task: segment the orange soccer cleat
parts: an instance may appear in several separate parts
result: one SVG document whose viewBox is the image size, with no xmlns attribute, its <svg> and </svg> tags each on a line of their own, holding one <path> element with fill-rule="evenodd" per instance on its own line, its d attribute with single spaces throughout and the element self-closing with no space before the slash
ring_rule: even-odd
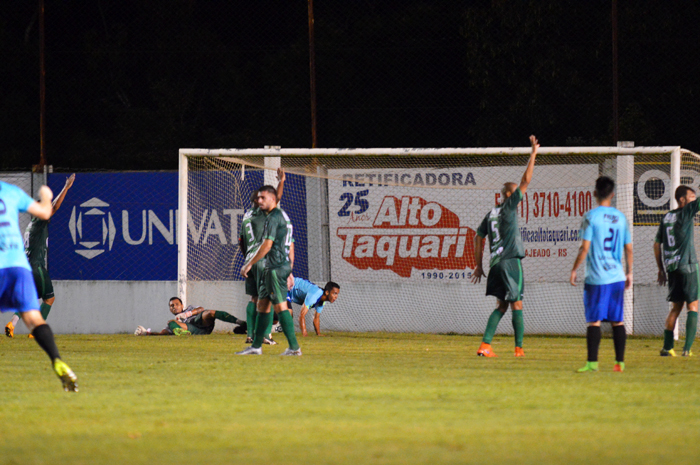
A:
<svg viewBox="0 0 700 465">
<path fill-rule="evenodd" d="M 515 347 L 515 357 L 525 357 L 525 355 L 522 347 Z"/>
<path fill-rule="evenodd" d="M 482 342 L 477 352 L 478 357 L 479 356 L 486 357 L 497 357 L 497 356 L 493 351 L 490 344 L 489 344 Z"/>
</svg>

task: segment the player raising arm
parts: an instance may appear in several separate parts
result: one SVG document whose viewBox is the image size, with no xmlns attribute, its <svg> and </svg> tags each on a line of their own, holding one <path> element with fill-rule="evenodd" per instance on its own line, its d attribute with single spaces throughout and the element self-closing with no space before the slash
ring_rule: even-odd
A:
<svg viewBox="0 0 700 465">
<path fill-rule="evenodd" d="M 48 187 L 42 186 L 39 191 L 40 201 L 36 202 L 17 186 L 0 181 L 0 312 L 10 311 L 19 312 L 25 324 L 33 335 L 39 345 L 50 357 L 53 369 L 62 382 L 64 390 L 78 392 L 77 378 L 67 364 L 61 360 L 51 328 L 47 325 L 37 307 L 37 292 L 27 258 L 24 252 L 22 237 L 19 228 L 19 212 L 27 212 L 43 220 L 48 220 L 52 212 L 52 192 Z"/>
<path fill-rule="evenodd" d="M 612 179 L 604 176 L 597 179 L 594 195 L 599 205 L 585 214 L 582 223 L 581 232 L 582 242 L 570 276 L 570 283 L 575 286 L 578 268 L 586 259 L 586 272 L 584 292 L 585 317 L 588 325 L 587 332 L 587 340 L 588 356 L 586 365 L 577 372 L 598 371 L 598 352 L 601 339 L 600 324 L 602 320 L 611 321 L 616 359 L 613 370 L 617 372 L 625 371 L 624 357 L 626 341 L 626 333 L 623 320 L 624 312 L 624 291 L 632 287 L 633 251 L 629 226 L 623 213 L 611 206 L 615 185 Z M 627 265 L 626 272 L 622 263 L 623 247 Z"/>
<path fill-rule="evenodd" d="M 694 218 L 700 208 L 695 192 L 689 186 L 681 185 L 675 190 L 675 198 L 678 203 L 678 208 L 667 213 L 661 221 L 655 240 L 654 249 L 658 271 L 658 283 L 664 286 L 668 280 L 668 300 L 673 304 L 665 322 L 664 345 L 660 352 L 661 356 L 676 356 L 674 349 L 674 328 L 685 303 L 687 308 L 686 337 L 682 355 L 690 356 L 697 329 L 698 293 L 698 279 L 700 279 L 694 241 Z"/>
<path fill-rule="evenodd" d="M 289 343 L 289 347 L 282 355 L 302 356 L 294 331 L 293 319 L 287 307 L 287 279 L 291 273 L 290 250 L 293 240 L 293 229 L 290 219 L 284 211 L 277 207 L 276 194 L 275 188 L 271 186 L 263 186 L 260 190 L 258 201 L 259 206 L 267 215 L 263 231 L 263 241 L 254 257 L 240 269 L 242 276 L 247 277 L 252 267 L 259 261 L 265 258 L 266 262 L 262 278 L 258 285 L 258 302 L 257 309 L 258 313 L 254 340 L 252 346 L 236 354 L 243 355 L 259 355 L 263 353 L 261 348 L 266 329 L 272 317 L 270 313 L 272 305 L 285 335 Z"/>
<path fill-rule="evenodd" d="M 42 318 L 46 320 L 55 300 L 54 291 L 46 265 L 46 259 L 48 240 L 48 228 L 50 219 L 46 220 L 33 217 L 25 233 L 25 251 L 29 261 L 38 295 L 42 300 L 40 307 Z M 75 178 L 75 174 L 71 174 L 66 180 L 63 189 L 53 200 L 52 205 L 51 218 L 58 211 L 68 191 L 73 185 Z M 20 318 L 20 314 L 16 312 L 5 327 L 5 334 L 9 337 L 14 337 L 14 330 Z"/>
<path fill-rule="evenodd" d="M 521 260 L 525 254 L 518 226 L 517 209 L 531 181 L 539 145 L 536 136 L 530 136 L 531 154 L 527 167 L 519 185 L 511 182 L 505 183 L 501 191 L 503 201 L 486 215 L 478 229 L 474 241 L 476 267 L 473 273 L 472 282 L 477 284 L 485 274 L 482 267 L 483 241 L 485 237 L 489 238 L 491 255 L 490 270 L 487 280 L 486 295 L 496 296 L 498 306 L 490 315 L 477 356 L 496 357 L 491 347 L 491 342 L 501 319 L 510 305 L 515 336 L 515 357 L 523 357 L 524 321 L 522 311 L 523 285 L 523 274 Z"/>
<path fill-rule="evenodd" d="M 147 329 L 142 326 L 138 326 L 133 334 L 138 335 L 150 336 L 163 335 L 207 335 L 213 332 L 215 325 L 215 320 L 219 320 L 243 326 L 247 324 L 226 312 L 213 310 L 208 310 L 201 307 L 188 306 L 187 308 L 183 308 L 183 304 L 180 298 L 176 297 L 172 297 L 169 302 L 169 309 L 172 314 L 175 315 L 175 319 L 168 322 L 168 327 L 157 333 L 152 333 L 150 329 Z"/>
<path fill-rule="evenodd" d="M 326 303 L 331 303 L 335 302 L 339 294 L 339 285 L 334 282 L 328 282 L 323 289 L 307 280 L 299 278 L 294 278 L 294 283 L 287 295 L 288 304 L 293 303 L 302 305 L 301 311 L 299 317 L 299 323 L 302 334 L 305 338 L 307 334 L 305 316 L 311 308 L 315 309 L 315 313 L 313 321 L 314 328 L 317 336 L 322 336 L 320 328 L 320 317 Z"/>
</svg>

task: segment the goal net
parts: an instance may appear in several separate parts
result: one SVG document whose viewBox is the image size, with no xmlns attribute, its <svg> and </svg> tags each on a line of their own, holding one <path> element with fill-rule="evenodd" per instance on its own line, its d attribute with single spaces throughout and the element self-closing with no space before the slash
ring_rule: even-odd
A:
<svg viewBox="0 0 700 465">
<path fill-rule="evenodd" d="M 520 182 L 529 157 L 530 147 L 517 148 L 363 149 L 180 149 L 179 223 L 178 238 L 179 291 L 186 303 L 224 309 L 244 318 L 247 300 L 240 271 L 243 261 L 237 242 L 242 216 L 250 206 L 250 195 L 264 184 L 277 185 L 276 168 L 281 166 L 287 173 L 281 205 L 293 222 L 295 242 L 294 275 L 323 286 L 329 280 L 341 284 L 340 298 L 323 312 L 322 327 L 329 330 L 480 334 L 496 304 L 495 298 L 485 296 L 485 280 L 476 285 L 470 281 L 475 264 L 474 235 L 483 218 L 500 200 L 503 182 Z M 628 333 L 660 336 L 667 311 L 666 289 L 657 286 L 653 242 L 661 215 L 676 206 L 672 193 L 680 183 L 700 187 L 700 157 L 679 147 L 541 147 L 532 180 L 518 211 L 520 233 L 527 256 L 522 261 L 524 273 L 524 311 L 527 334 L 586 334 L 582 299 L 584 267 L 580 268 L 578 286 L 569 285 L 570 271 L 580 243 L 579 230 L 583 214 L 597 205 L 593 195 L 595 180 L 603 174 L 617 181 L 613 203 L 630 221 L 634 247 L 634 286 L 625 296 L 625 317 Z M 483 265 L 488 274 L 489 251 L 485 247 Z M 510 324 L 501 324 L 499 333 L 513 332 Z"/>
</svg>

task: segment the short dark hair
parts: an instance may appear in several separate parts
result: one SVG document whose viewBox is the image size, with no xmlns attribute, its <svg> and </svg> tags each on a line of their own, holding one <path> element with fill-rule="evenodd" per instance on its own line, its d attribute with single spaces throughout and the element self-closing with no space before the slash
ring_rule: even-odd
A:
<svg viewBox="0 0 700 465">
<path fill-rule="evenodd" d="M 275 196 L 277 195 L 277 191 L 274 186 L 268 185 L 264 185 L 257 191 L 258 193 L 267 192 L 272 194 Z"/>
<path fill-rule="evenodd" d="M 596 181 L 595 190 L 597 199 L 607 199 L 613 192 L 615 188 L 615 182 L 610 178 L 606 176 L 600 176 Z"/>
<path fill-rule="evenodd" d="M 324 288 L 324 292 L 327 291 L 331 292 L 330 291 L 337 288 L 338 289 L 340 289 L 340 285 L 336 283 L 331 281 L 327 283 Z"/>
<path fill-rule="evenodd" d="M 169 303 L 173 301 L 173 300 L 177 300 L 180 301 L 181 304 L 183 304 L 182 300 L 179 297 L 175 296 L 176 297 L 172 297 L 169 299 Z"/>
<path fill-rule="evenodd" d="M 691 191 L 695 192 L 692 188 L 686 185 L 681 185 L 676 189 L 675 194 L 675 198 L 677 202 L 679 202 L 681 198 L 685 197 L 689 191 Z"/>
</svg>

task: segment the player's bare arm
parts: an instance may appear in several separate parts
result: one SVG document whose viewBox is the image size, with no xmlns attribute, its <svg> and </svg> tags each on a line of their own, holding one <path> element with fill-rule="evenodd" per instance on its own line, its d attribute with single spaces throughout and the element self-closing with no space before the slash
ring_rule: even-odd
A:
<svg viewBox="0 0 700 465">
<path fill-rule="evenodd" d="M 195 316 L 205 311 L 206 310 L 202 307 L 197 307 L 197 308 L 179 313 L 176 316 L 176 320 L 181 321 L 183 321 L 190 317 Z"/>
<path fill-rule="evenodd" d="M 537 139 L 534 135 L 530 136 L 531 149 L 532 149 L 530 158 L 526 169 L 519 186 L 520 189 L 523 194 L 525 193 L 532 179 L 537 153 L 539 146 L 540 146 Z"/>
<path fill-rule="evenodd" d="M 476 266 L 472 275 L 471 283 L 480 283 L 481 277 L 485 277 L 482 266 L 483 254 L 483 242 L 484 238 L 477 234 L 474 239 L 474 251 Z"/>
<path fill-rule="evenodd" d="M 284 169 L 280 168 L 277 169 L 277 174 L 278 180 L 279 182 L 276 191 L 277 189 L 277 203 L 280 203 L 282 199 L 283 195 L 284 184 L 286 179 L 286 175 Z"/>
<path fill-rule="evenodd" d="M 301 312 L 300 310 L 299 324 L 301 332 L 303 337 L 306 337 L 308 334 L 306 327 L 305 317 L 309 310 L 306 306 L 307 305 L 302 305 Z"/>
<path fill-rule="evenodd" d="M 316 334 L 319 338 L 323 336 L 323 334 L 321 334 L 320 325 L 320 313 L 316 311 L 315 317 L 314 315 L 313 323 Z"/>
<path fill-rule="evenodd" d="M 34 202 L 28 207 L 27 212 L 40 219 L 47 220 L 52 216 L 52 202 L 53 194 L 50 188 L 46 186 L 41 186 L 39 193 L 40 201 Z"/>
<path fill-rule="evenodd" d="M 259 249 L 257 253 L 252 260 L 243 266 L 241 270 L 241 275 L 244 277 L 248 277 L 248 273 L 254 264 L 264 258 L 271 249 L 273 244 L 273 240 L 269 239 L 265 239 Z"/>
<path fill-rule="evenodd" d="M 662 256 L 661 244 L 658 242 L 654 242 L 654 253 L 657 265 L 658 270 L 657 281 L 659 285 L 664 286 L 667 280 L 666 274 L 663 263 Z"/>
<path fill-rule="evenodd" d="M 591 242 L 583 239 L 580 247 L 571 272 L 570 279 L 570 283 L 572 286 L 576 286 L 577 270 L 586 258 L 590 248 Z"/>
<path fill-rule="evenodd" d="M 75 174 L 71 174 L 67 179 L 63 188 L 53 201 L 52 217 L 60 207 L 68 191 L 72 186 L 74 182 L 75 178 Z"/>
<path fill-rule="evenodd" d="M 625 289 L 627 290 L 631 288 L 633 283 L 633 247 L 632 242 L 624 246 L 626 261 L 626 280 Z"/>
</svg>

